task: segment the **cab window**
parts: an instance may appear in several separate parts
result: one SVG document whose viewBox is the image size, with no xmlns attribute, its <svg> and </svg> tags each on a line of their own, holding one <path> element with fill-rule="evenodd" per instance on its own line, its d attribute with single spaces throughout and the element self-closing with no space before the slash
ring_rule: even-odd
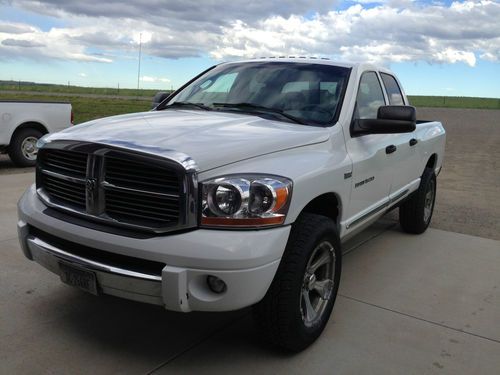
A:
<svg viewBox="0 0 500 375">
<path fill-rule="evenodd" d="M 355 117 L 358 119 L 376 119 L 378 110 L 379 107 L 385 105 L 385 101 L 381 85 L 375 72 L 364 72 L 361 78 L 358 90 L 356 102 L 356 112 Z"/>
<path fill-rule="evenodd" d="M 389 100 L 390 105 L 404 105 L 403 95 L 402 94 L 399 86 L 395 78 L 391 75 L 385 73 L 381 73 L 382 80 L 386 90 Z"/>
</svg>

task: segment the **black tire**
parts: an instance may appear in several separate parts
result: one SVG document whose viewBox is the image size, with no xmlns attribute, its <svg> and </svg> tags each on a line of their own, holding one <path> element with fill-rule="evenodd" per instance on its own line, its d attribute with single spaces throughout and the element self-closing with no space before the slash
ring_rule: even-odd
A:
<svg viewBox="0 0 500 375">
<path fill-rule="evenodd" d="M 399 207 L 399 219 L 401 227 L 405 232 L 415 234 L 421 234 L 427 229 L 431 221 L 434 208 L 436 193 L 436 188 L 437 184 L 435 174 L 432 168 L 426 168 L 422 176 L 419 188 L 411 197 Z"/>
<path fill-rule="evenodd" d="M 42 137 L 43 133 L 38 130 L 31 128 L 25 128 L 15 132 L 8 148 L 8 152 L 10 157 L 14 164 L 18 167 L 31 167 L 36 164 L 36 152 L 34 155 L 35 159 L 32 159 L 33 154 L 23 150 L 23 143 L 36 139 L 37 140 Z"/>
<path fill-rule="evenodd" d="M 305 213 L 300 216 L 294 224 L 282 259 L 272 283 L 264 299 L 254 306 L 254 318 L 264 337 L 273 344 L 290 351 L 297 352 L 303 350 L 314 342 L 324 330 L 332 311 L 337 294 L 340 280 L 342 259 L 339 237 L 334 222 L 330 219 L 320 215 Z M 321 307 L 321 312 L 312 320 L 308 321 L 308 315 L 305 310 L 305 301 L 303 293 L 307 293 L 309 301 L 317 303 L 317 307 Z M 314 260 L 319 264 L 319 255 L 324 255 L 326 263 L 320 266 L 311 274 L 306 272 L 312 270 L 315 263 L 307 264 Z M 323 299 L 320 294 L 314 287 L 318 283 L 329 286 L 323 290 L 325 294 Z M 327 278 L 328 270 L 333 270 L 334 274 Z M 319 279 L 323 273 L 324 280 Z M 333 283 L 328 282 L 331 278 Z"/>
</svg>

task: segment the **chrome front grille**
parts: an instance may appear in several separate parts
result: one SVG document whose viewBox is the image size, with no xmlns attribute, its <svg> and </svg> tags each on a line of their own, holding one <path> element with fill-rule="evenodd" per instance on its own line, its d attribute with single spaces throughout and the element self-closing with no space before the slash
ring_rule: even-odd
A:
<svg viewBox="0 0 500 375">
<path fill-rule="evenodd" d="M 149 191 L 170 194 L 179 194 L 179 178 L 175 171 L 170 169 L 127 160 L 123 160 L 112 157 L 107 157 L 105 161 L 105 181 L 114 185 L 132 188 L 136 190 Z"/>
<path fill-rule="evenodd" d="M 61 203 L 70 205 L 82 209 L 86 209 L 86 198 L 85 185 L 83 181 L 81 183 L 67 180 L 63 178 L 47 174 L 43 176 L 42 183 L 47 193 L 61 202 Z"/>
<path fill-rule="evenodd" d="M 179 198 L 175 196 L 170 197 L 160 196 L 140 192 L 130 191 L 122 191 L 111 188 L 107 188 L 105 194 L 105 200 L 106 204 L 105 209 L 106 214 L 119 220 L 152 220 L 160 222 L 173 222 L 178 220 L 179 216 Z"/>
<path fill-rule="evenodd" d="M 196 196 L 196 188 L 192 173 L 188 173 L 181 165 L 171 160 L 96 144 L 54 143 L 39 150 L 37 169 L 37 190 L 41 199 L 50 206 L 91 220 L 138 229 L 153 231 L 159 233 L 190 227 L 196 224 L 196 209 L 192 199 L 187 198 Z"/>
<path fill-rule="evenodd" d="M 45 167 L 56 173 L 66 174 L 75 177 L 86 178 L 87 162 L 88 155 L 80 152 L 72 152 L 61 150 L 52 150 L 51 152 L 42 154 L 42 161 Z"/>
</svg>

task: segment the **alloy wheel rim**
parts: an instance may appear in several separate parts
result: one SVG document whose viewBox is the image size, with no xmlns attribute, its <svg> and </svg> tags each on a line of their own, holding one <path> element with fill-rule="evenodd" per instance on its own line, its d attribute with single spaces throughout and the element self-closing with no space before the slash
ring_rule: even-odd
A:
<svg viewBox="0 0 500 375">
<path fill-rule="evenodd" d="M 334 286 L 335 268 L 335 255 L 333 245 L 328 241 L 324 241 L 317 246 L 313 251 L 307 264 L 301 289 L 300 304 L 300 309 L 303 322 L 308 327 L 312 326 L 322 319 L 333 291 Z"/>
<path fill-rule="evenodd" d="M 428 192 L 427 190 L 424 203 L 424 222 L 426 223 L 430 220 L 432 213 L 434 203 L 435 193 L 435 185 L 434 181 L 430 181 Z"/>
<path fill-rule="evenodd" d="M 32 161 L 32 160 L 36 160 L 37 154 L 38 148 L 37 150 L 36 144 L 38 140 L 36 137 L 27 137 L 22 141 L 21 148 L 22 153 L 25 158 Z"/>
</svg>

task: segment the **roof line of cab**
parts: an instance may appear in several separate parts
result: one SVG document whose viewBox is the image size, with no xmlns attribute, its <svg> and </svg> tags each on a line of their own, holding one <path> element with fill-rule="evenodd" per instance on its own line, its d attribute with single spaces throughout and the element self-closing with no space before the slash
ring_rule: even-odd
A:
<svg viewBox="0 0 500 375">
<path fill-rule="evenodd" d="M 259 62 L 278 61 L 282 62 L 299 63 L 310 63 L 326 65 L 332 65 L 341 67 L 350 68 L 361 71 L 372 70 L 393 74 L 390 70 L 384 67 L 375 65 L 370 63 L 358 62 L 343 62 L 332 60 L 328 58 L 313 57 L 297 56 L 273 56 L 267 57 L 251 58 L 247 59 L 224 62 L 219 65 L 225 64 Z"/>
</svg>

